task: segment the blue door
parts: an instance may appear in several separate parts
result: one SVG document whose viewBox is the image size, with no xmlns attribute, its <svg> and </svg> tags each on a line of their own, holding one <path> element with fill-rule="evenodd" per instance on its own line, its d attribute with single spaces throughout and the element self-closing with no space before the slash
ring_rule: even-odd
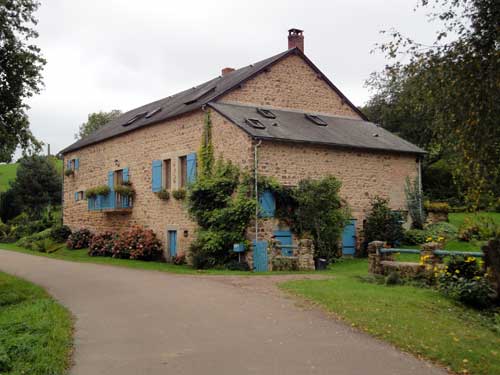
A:
<svg viewBox="0 0 500 375">
<path fill-rule="evenodd" d="M 292 234 L 290 230 L 278 230 L 273 233 L 276 240 L 281 242 L 282 248 L 281 247 L 281 252 L 283 256 L 293 256 L 293 250 L 291 247 L 293 243 L 292 240 Z"/>
<path fill-rule="evenodd" d="M 169 255 L 170 254 L 171 257 L 175 257 L 177 254 L 177 231 L 173 230 L 169 230 L 168 233 Z"/>
<path fill-rule="evenodd" d="M 342 237 L 342 252 L 344 256 L 354 256 L 356 248 L 356 219 L 351 219 L 344 229 Z"/>
<path fill-rule="evenodd" d="M 268 270 L 268 262 L 267 249 L 268 245 L 267 241 L 253 241 L 253 264 L 255 272 L 264 272 Z"/>
</svg>

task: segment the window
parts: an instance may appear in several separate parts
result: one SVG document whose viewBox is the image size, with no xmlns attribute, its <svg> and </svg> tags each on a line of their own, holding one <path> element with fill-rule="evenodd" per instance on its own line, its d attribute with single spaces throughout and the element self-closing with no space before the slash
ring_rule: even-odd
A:
<svg viewBox="0 0 500 375">
<path fill-rule="evenodd" d="M 180 183 L 179 187 L 183 188 L 186 187 L 187 183 L 187 156 L 182 156 L 180 157 L 179 158 L 179 174 L 180 180 L 179 178 Z"/>
<path fill-rule="evenodd" d="M 84 199 L 84 191 L 79 191 L 75 192 L 75 201 L 80 201 Z"/>
<path fill-rule="evenodd" d="M 75 171 L 79 169 L 79 159 L 77 158 L 73 159 L 68 159 L 66 163 L 66 169 Z"/>
<path fill-rule="evenodd" d="M 317 116 L 312 114 L 305 114 L 305 117 L 309 120 L 317 125 L 322 126 L 326 126 L 328 125 L 324 120 Z"/>
<path fill-rule="evenodd" d="M 166 190 L 170 190 L 172 185 L 171 170 L 171 159 L 166 159 L 168 160 L 163 160 L 162 167 L 162 188 Z"/>
<path fill-rule="evenodd" d="M 260 120 L 252 118 L 249 118 L 245 120 L 248 124 L 254 128 L 259 129 L 265 129 L 265 125 L 260 122 Z"/>
<path fill-rule="evenodd" d="M 120 186 L 122 185 L 124 181 L 123 176 L 123 170 L 118 170 L 114 172 L 114 181 L 113 185 L 116 186 Z"/>
<path fill-rule="evenodd" d="M 270 110 L 261 108 L 257 108 L 257 112 L 261 115 L 266 118 L 273 119 L 277 118 L 276 117 L 276 115 L 272 112 Z"/>
</svg>

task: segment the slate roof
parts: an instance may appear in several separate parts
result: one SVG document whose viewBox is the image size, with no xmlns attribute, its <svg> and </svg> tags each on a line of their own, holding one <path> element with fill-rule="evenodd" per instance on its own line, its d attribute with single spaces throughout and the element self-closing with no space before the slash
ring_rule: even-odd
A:
<svg viewBox="0 0 500 375">
<path fill-rule="evenodd" d="M 76 142 L 62 150 L 62 154 L 82 148 L 122 134 L 178 116 L 200 108 L 210 102 L 215 100 L 224 94 L 237 87 L 247 80 L 262 72 L 290 54 L 296 54 L 302 57 L 344 100 L 348 104 L 364 118 L 363 114 L 344 96 L 332 82 L 328 80 L 310 60 L 297 48 L 293 48 L 251 65 L 236 70 L 228 74 L 214 78 L 200 85 L 129 111 L 118 117 L 88 136 Z M 142 114 L 143 117 L 126 126 L 122 126 L 134 117 Z M 148 118 L 145 113 L 151 113 L 160 108 L 162 109 Z"/>
<path fill-rule="evenodd" d="M 277 109 L 272 107 L 263 107 L 269 110 L 275 115 L 274 119 L 265 117 L 257 111 L 257 107 L 227 102 L 216 102 L 208 105 L 256 139 L 318 144 L 322 144 L 342 147 L 417 154 L 425 154 L 424 150 L 406 141 L 375 124 L 368 121 L 346 117 L 334 116 L 315 113 L 309 113 L 317 116 L 328 125 L 320 126 L 308 119 L 303 111 Z M 256 128 L 248 123 L 246 119 L 257 119 L 266 127 L 263 129 Z"/>
</svg>

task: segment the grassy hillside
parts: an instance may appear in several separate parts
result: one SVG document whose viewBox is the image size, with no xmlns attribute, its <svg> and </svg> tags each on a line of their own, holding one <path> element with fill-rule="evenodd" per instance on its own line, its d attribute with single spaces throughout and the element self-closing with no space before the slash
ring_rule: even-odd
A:
<svg viewBox="0 0 500 375">
<path fill-rule="evenodd" d="M 15 164 L 0 164 L 0 192 L 6 191 L 7 190 L 9 186 L 9 182 L 14 180 L 16 176 L 16 172 L 18 164 L 14 163 Z"/>
<path fill-rule="evenodd" d="M 6 191 L 9 187 L 9 182 L 14 180 L 16 176 L 17 166 L 18 168 L 18 163 L 13 163 L 11 164 L 0 164 L 0 192 Z M 62 161 L 57 159 L 55 161 L 57 170 L 62 174 Z"/>
</svg>

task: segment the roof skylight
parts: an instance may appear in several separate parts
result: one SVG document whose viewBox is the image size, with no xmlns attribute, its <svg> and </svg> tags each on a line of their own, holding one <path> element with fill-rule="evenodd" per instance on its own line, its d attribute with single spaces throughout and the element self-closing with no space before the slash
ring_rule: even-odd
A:
<svg viewBox="0 0 500 375">
<path fill-rule="evenodd" d="M 162 111 L 162 107 L 159 107 L 149 112 L 145 115 L 145 118 L 150 118 L 161 111 Z"/>
<path fill-rule="evenodd" d="M 136 121 L 142 118 L 147 115 L 148 112 L 142 112 L 135 115 L 126 122 L 123 126 L 127 126 L 130 125 Z"/>
<path fill-rule="evenodd" d="M 265 125 L 264 124 L 260 122 L 260 120 L 253 118 L 248 118 L 244 120 L 246 121 L 245 122 L 254 128 L 259 129 L 265 129 Z"/>
<path fill-rule="evenodd" d="M 266 118 L 273 119 L 277 118 L 276 117 L 276 115 L 271 111 L 267 109 L 261 108 L 257 108 L 257 112 L 261 115 Z"/>
<path fill-rule="evenodd" d="M 322 119 L 316 115 L 310 114 L 305 114 L 305 117 L 312 122 L 317 125 L 322 126 L 327 126 L 328 124 Z"/>
</svg>

